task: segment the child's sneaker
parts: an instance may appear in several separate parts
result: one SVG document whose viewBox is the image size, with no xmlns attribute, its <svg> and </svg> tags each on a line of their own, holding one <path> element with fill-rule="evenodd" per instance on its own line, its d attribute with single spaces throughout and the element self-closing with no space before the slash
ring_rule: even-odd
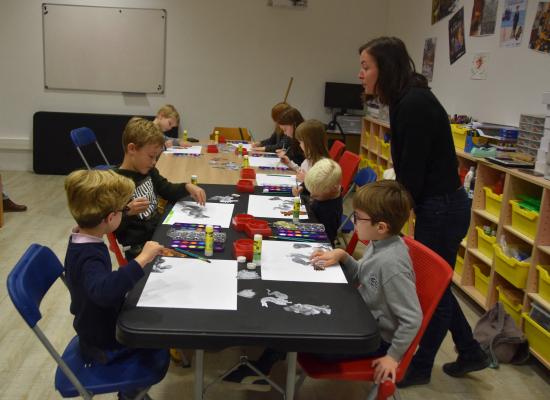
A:
<svg viewBox="0 0 550 400">
<path fill-rule="evenodd" d="M 231 387 L 237 390 L 245 390 L 258 391 L 265 392 L 270 391 L 271 387 L 269 383 L 264 379 L 256 374 L 252 369 L 245 365 L 240 365 L 237 369 L 233 371 L 222 380 L 226 385 Z"/>
</svg>

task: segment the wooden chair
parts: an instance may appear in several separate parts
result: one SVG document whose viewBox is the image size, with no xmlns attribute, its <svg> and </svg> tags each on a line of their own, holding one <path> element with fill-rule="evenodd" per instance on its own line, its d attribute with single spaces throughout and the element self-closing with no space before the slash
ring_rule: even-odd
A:
<svg viewBox="0 0 550 400">
<path fill-rule="evenodd" d="M 215 135 L 215 131 L 219 132 L 220 137 L 223 136 L 227 140 L 240 140 L 249 141 L 251 140 L 251 136 L 247 128 L 235 127 L 214 127 L 210 135 L 210 139 L 213 140 Z"/>
</svg>

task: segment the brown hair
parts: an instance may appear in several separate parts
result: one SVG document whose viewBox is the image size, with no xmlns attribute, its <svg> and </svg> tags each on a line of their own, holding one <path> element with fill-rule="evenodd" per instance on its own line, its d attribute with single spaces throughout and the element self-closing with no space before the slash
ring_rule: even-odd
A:
<svg viewBox="0 0 550 400">
<path fill-rule="evenodd" d="M 428 83 L 426 77 L 416 72 L 415 65 L 407 50 L 405 45 L 401 39 L 394 37 L 380 37 L 370 41 L 359 48 L 359 54 L 365 51 L 374 58 L 378 68 L 378 78 L 374 90 L 381 103 L 387 105 L 392 105 L 399 99 L 403 92 L 407 87 L 412 86 L 428 88 Z"/>
<path fill-rule="evenodd" d="M 122 142 L 125 154 L 127 152 L 128 144 L 134 143 L 138 149 L 139 149 L 148 144 L 155 144 L 160 146 L 164 146 L 164 135 L 160 127 L 153 122 L 140 117 L 132 117 L 127 124 L 122 135 Z"/>
<path fill-rule="evenodd" d="M 163 106 L 157 111 L 157 116 L 161 116 L 165 118 L 174 118 L 179 126 L 180 122 L 180 116 L 174 106 L 170 104 L 167 104 Z"/>
<path fill-rule="evenodd" d="M 297 154 L 302 153 L 299 143 L 296 139 L 295 135 L 296 129 L 304 120 L 301 114 L 295 107 L 290 107 L 282 113 L 276 121 L 278 125 L 292 125 L 294 129 L 294 133 L 292 137 L 291 136 L 290 146 L 292 150 L 292 153 Z"/>
<path fill-rule="evenodd" d="M 297 140 L 304 143 L 304 155 L 311 163 L 310 167 L 323 158 L 330 158 L 327 146 L 327 136 L 324 124 L 317 120 L 311 119 L 300 124 L 296 129 L 295 136 Z"/>
<path fill-rule="evenodd" d="M 67 196 L 68 206 L 72 216 L 80 227 L 85 228 L 92 228 L 98 226 L 109 213 L 121 210 L 128 202 L 135 188 L 133 181 L 110 170 L 77 170 L 68 175 L 64 184 Z"/>
<path fill-rule="evenodd" d="M 401 184 L 393 180 L 382 180 L 362 186 L 353 197 L 353 208 L 365 212 L 371 219 L 371 225 L 380 222 L 386 222 L 389 226 L 389 233 L 393 235 L 398 234 L 409 217 L 412 203 L 410 195 Z"/>
</svg>

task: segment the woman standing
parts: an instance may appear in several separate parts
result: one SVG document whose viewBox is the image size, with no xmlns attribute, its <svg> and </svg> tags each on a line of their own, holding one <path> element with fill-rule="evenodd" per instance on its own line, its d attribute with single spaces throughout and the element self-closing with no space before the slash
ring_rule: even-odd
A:
<svg viewBox="0 0 550 400">
<path fill-rule="evenodd" d="M 414 210 L 416 215 L 415 238 L 442 256 L 453 267 L 459 246 L 467 232 L 470 220 L 470 202 L 458 176 L 458 164 L 454 147 L 447 113 L 428 87 L 426 78 L 418 74 L 403 42 L 396 37 L 380 37 L 361 46 L 359 50 L 361 66 L 359 76 L 367 95 L 376 96 L 382 104 L 388 105 L 390 113 L 391 153 L 397 180 L 410 192 L 415 204 Z M 455 377 L 486 368 L 489 364 L 488 358 L 474 338 L 470 327 L 456 299 L 448 286 L 422 339 L 405 377 L 397 386 L 403 387 L 429 383 L 435 356 L 448 330 L 450 330 L 458 352 L 458 360 L 443 365 L 444 372 Z"/>
</svg>

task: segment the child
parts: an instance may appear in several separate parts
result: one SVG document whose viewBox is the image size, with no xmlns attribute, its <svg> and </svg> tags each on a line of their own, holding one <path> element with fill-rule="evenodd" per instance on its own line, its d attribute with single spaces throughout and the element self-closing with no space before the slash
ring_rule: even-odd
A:
<svg viewBox="0 0 550 400">
<path fill-rule="evenodd" d="M 274 152 L 279 149 L 288 148 L 290 143 L 290 138 L 284 134 L 276 122 L 283 113 L 290 108 L 290 104 L 283 102 L 275 104 L 271 110 L 271 115 L 272 119 L 275 123 L 275 130 L 271 136 L 267 139 L 261 141 L 261 142 L 252 144 L 254 150 L 262 152 Z"/>
<path fill-rule="evenodd" d="M 372 363 L 375 368 L 374 379 L 376 385 L 387 378 L 395 381 L 396 367 L 417 333 L 422 319 L 422 311 L 417 297 L 414 274 L 406 245 L 398 235 L 409 216 L 411 205 L 409 195 L 400 184 L 394 181 L 380 181 L 361 187 L 353 198 L 354 216 L 353 220 L 359 239 L 370 241 L 361 260 L 357 261 L 340 248 L 329 252 L 316 251 L 311 256 L 311 262 L 319 267 L 342 263 L 347 275 L 352 277 L 352 284 L 360 284 L 358 289 L 374 318 L 378 322 L 382 340 L 379 349 L 369 353 L 341 354 L 319 354 L 315 356 L 328 361 L 377 357 Z M 266 350 L 255 364 L 262 373 L 268 374 L 273 364 L 283 357 L 272 350 Z M 247 367 L 241 367 L 224 379 L 232 381 L 250 382 L 255 373 Z M 254 382 L 258 387 L 263 382 L 258 380 Z M 228 379 L 232 374 L 234 379 Z"/>
<path fill-rule="evenodd" d="M 206 195 L 203 189 L 191 183 L 175 184 L 169 182 L 161 176 L 155 166 L 157 159 L 163 150 L 164 138 L 160 128 L 152 122 L 138 117 L 133 117 L 125 128 L 122 139 L 125 154 L 122 164 L 113 170 L 133 180 L 136 187 L 127 211 L 124 215 L 121 223 L 115 233 L 119 242 L 124 246 L 129 246 L 125 253 L 128 259 L 132 259 L 141 252 L 143 243 L 151 239 L 155 229 L 159 222 L 161 216 L 158 210 L 158 195 L 169 201 L 176 201 L 188 194 L 201 205 L 205 204 Z"/>
<path fill-rule="evenodd" d="M 296 139 L 294 134 L 296 129 L 304 120 L 302 116 L 298 110 L 292 107 L 290 107 L 280 115 L 276 122 L 284 133 L 289 139 L 288 147 L 285 147 L 276 151 L 279 157 L 287 156 L 292 161 L 299 166 L 304 160 L 304 155 L 299 143 Z"/>
<path fill-rule="evenodd" d="M 340 166 L 334 161 L 329 158 L 323 158 L 312 167 L 305 176 L 304 184 L 310 195 L 309 209 L 314 215 L 318 221 L 324 225 L 326 234 L 333 245 L 337 236 L 337 230 L 341 223 L 341 219 L 343 211 L 343 205 L 341 193 L 341 182 L 342 172 Z"/>
<path fill-rule="evenodd" d="M 169 104 L 166 104 L 159 109 L 155 118 L 153 122 L 160 127 L 163 133 L 171 130 L 174 128 L 179 126 L 180 122 L 180 118 L 179 114 L 173 105 Z M 177 138 L 173 138 L 165 135 L 164 136 L 165 143 L 164 144 L 166 148 L 183 145 Z"/>
<path fill-rule="evenodd" d="M 132 181 L 112 171 L 94 170 L 80 170 L 71 173 L 65 180 L 65 187 L 69 209 L 77 224 L 69 240 L 65 261 L 65 275 L 71 298 L 70 311 L 75 316 L 73 326 L 78 335 L 81 354 L 86 363 L 96 362 L 106 364 L 135 352 L 145 352 L 150 350 L 126 348 L 115 340 L 115 331 L 119 310 L 123 303 L 127 292 L 144 276 L 143 267 L 153 260 L 163 247 L 154 241 L 145 243 L 143 250 L 135 259 L 122 268 L 112 272 L 109 250 L 103 240 L 103 235 L 111 232 L 117 228 L 122 218 L 122 212 L 134 189 L 134 185 Z M 119 398 L 130 398 L 135 393 L 119 393 Z"/>
</svg>

